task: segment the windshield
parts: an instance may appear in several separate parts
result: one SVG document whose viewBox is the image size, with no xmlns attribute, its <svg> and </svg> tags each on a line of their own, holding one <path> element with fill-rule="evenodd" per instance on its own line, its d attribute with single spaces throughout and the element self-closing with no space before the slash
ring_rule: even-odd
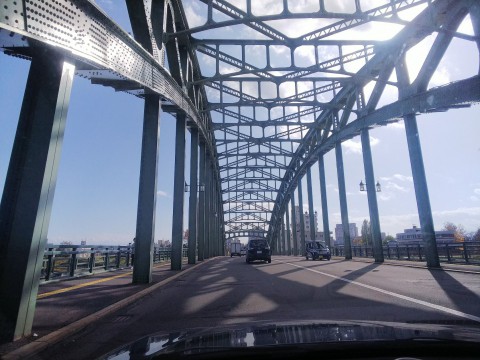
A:
<svg viewBox="0 0 480 360">
<path fill-rule="evenodd" d="M 220 347 L 243 344 L 286 344 L 275 336 L 295 341 L 364 341 L 373 346 L 381 334 L 395 339 L 406 325 L 408 335 L 475 337 L 480 323 L 480 169 L 479 153 L 480 116 L 480 12 L 477 0 L 199 0 L 139 1 L 83 0 L 51 1 L 2 1 L 0 8 L 0 178 L 2 189 L 0 219 L 0 358 L 12 352 L 12 358 L 95 358 L 140 338 L 142 353 L 201 344 Z M 311 322 L 314 336 L 303 333 L 305 322 Z"/>
<path fill-rule="evenodd" d="M 252 248 L 268 247 L 268 245 L 266 241 L 264 240 L 250 240 L 249 243 L 249 247 Z"/>
</svg>

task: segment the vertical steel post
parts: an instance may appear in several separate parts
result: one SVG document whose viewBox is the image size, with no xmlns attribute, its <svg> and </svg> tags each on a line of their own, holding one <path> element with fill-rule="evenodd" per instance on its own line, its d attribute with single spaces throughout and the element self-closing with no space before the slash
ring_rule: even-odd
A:
<svg viewBox="0 0 480 360">
<path fill-rule="evenodd" d="M 217 205 L 217 189 L 216 185 L 215 176 L 214 175 L 213 180 L 214 180 L 212 184 L 213 189 L 212 193 L 212 197 L 213 215 L 214 213 L 213 222 L 213 227 L 212 238 L 213 236 L 212 256 L 215 257 L 218 255 L 218 218 L 219 216 L 217 210 L 218 212 Z"/>
<path fill-rule="evenodd" d="M 206 209 L 205 195 L 207 190 L 206 189 L 206 181 L 205 177 L 206 161 L 206 147 L 203 141 L 200 144 L 200 165 L 199 171 L 200 185 L 204 189 L 199 193 L 198 206 L 198 261 L 203 261 L 205 256 L 205 249 Z"/>
<path fill-rule="evenodd" d="M 341 143 L 337 142 L 335 146 L 336 161 L 340 203 L 342 224 L 344 239 L 345 260 L 348 260 L 352 259 L 351 241 L 349 227 L 348 210 L 346 194 L 346 190 L 344 172 L 343 157 Z"/>
<path fill-rule="evenodd" d="M 31 333 L 41 271 L 46 244 L 53 200 L 57 178 L 69 102 L 75 69 L 74 65 L 67 63 L 62 55 L 45 48 L 39 55 L 34 53 L 28 78 L 0 206 L 0 342 L 18 339 Z"/>
<path fill-rule="evenodd" d="M 185 143 L 186 117 L 184 113 L 178 112 L 176 118 L 176 128 L 175 151 L 174 185 L 173 200 L 172 229 L 172 245 L 171 266 L 171 270 L 182 270 L 183 239 L 183 228 L 184 206 L 184 193 L 185 175 L 184 171 L 185 167 Z"/>
<path fill-rule="evenodd" d="M 404 114 L 404 121 L 408 148 L 418 211 L 422 233 L 426 259 L 428 267 L 440 267 L 440 264 L 436 242 L 433 220 L 428 191 L 420 141 L 415 114 Z M 400 90 L 400 98 L 407 96 L 411 90 L 410 82 L 406 63 L 405 56 L 396 64 L 396 72 L 399 84 L 401 85 Z"/>
<path fill-rule="evenodd" d="M 440 265 L 433 222 L 433 218 L 430 203 L 428 189 L 422 155 L 419 136 L 415 114 L 409 114 L 404 116 L 404 120 L 411 166 L 416 199 L 423 239 L 426 259 L 428 267 L 440 267 Z"/>
<path fill-rule="evenodd" d="M 210 162 L 210 155 L 207 151 L 206 156 L 206 161 L 205 178 L 206 182 L 205 191 L 206 192 L 205 197 L 205 239 L 204 258 L 207 259 L 211 257 L 210 251 L 211 245 L 211 222 L 212 218 L 211 199 L 212 195 L 211 186 L 211 175 L 212 177 Z"/>
<path fill-rule="evenodd" d="M 378 208 L 375 182 L 371 150 L 369 132 L 368 128 L 363 128 L 361 134 L 361 138 L 365 177 L 370 218 L 370 222 L 372 237 L 374 258 L 376 263 L 380 263 L 384 261 L 383 249 L 382 244 L 380 225 Z"/>
<path fill-rule="evenodd" d="M 478 2 L 474 2 L 470 7 L 469 11 L 472 25 L 476 39 L 477 47 L 480 52 L 480 5 Z M 479 65 L 478 74 L 480 74 L 480 62 Z"/>
<path fill-rule="evenodd" d="M 312 241 L 316 239 L 315 216 L 314 211 L 313 198 L 312 183 L 311 168 L 307 168 L 307 192 L 308 196 L 309 212 L 310 235 L 310 238 Z"/>
<path fill-rule="evenodd" d="M 152 271 L 153 261 L 152 257 L 155 229 L 156 195 L 157 187 L 158 165 L 159 140 L 160 134 L 159 128 L 160 122 L 160 97 L 156 94 L 145 94 L 141 158 L 139 188 L 137 214 L 136 233 L 134 247 L 135 261 L 133 265 L 132 283 L 150 283 L 152 280 Z"/>
<path fill-rule="evenodd" d="M 324 238 L 326 244 L 329 248 L 331 247 L 329 223 L 328 214 L 328 208 L 326 188 L 325 170 L 324 165 L 324 159 L 323 155 L 319 155 L 318 168 L 319 166 L 319 174 L 320 188 L 321 196 L 322 214 L 322 218 Z"/>
<path fill-rule="evenodd" d="M 294 256 L 298 256 L 298 238 L 296 222 L 296 212 L 295 197 L 295 193 L 293 192 L 291 196 L 291 209 L 292 225 L 293 245 L 293 254 Z"/>
<path fill-rule="evenodd" d="M 288 202 L 287 204 L 285 213 L 286 219 L 286 230 L 287 234 L 286 239 L 287 243 L 286 250 L 286 255 L 292 255 L 291 241 L 290 228 L 290 221 L 288 207 Z"/>
<path fill-rule="evenodd" d="M 188 249 L 188 264 L 196 264 L 197 240 L 197 211 L 198 177 L 198 129 L 193 127 L 190 129 L 191 137 L 191 146 L 190 169 L 190 186 L 189 209 L 189 226 Z"/>
<path fill-rule="evenodd" d="M 303 202 L 302 185 L 302 181 L 301 177 L 298 181 L 298 188 L 299 214 L 300 238 L 300 246 L 299 253 L 301 256 L 305 255 L 305 226 L 303 210 Z"/>
</svg>

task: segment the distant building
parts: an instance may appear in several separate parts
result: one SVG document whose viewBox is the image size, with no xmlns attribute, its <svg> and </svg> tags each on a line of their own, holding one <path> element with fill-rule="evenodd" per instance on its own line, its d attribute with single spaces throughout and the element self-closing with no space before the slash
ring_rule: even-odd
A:
<svg viewBox="0 0 480 360">
<path fill-rule="evenodd" d="M 304 226 L 305 230 L 305 240 L 310 240 L 311 237 L 310 232 L 310 219 L 309 212 L 305 211 L 303 215 Z M 318 214 L 316 210 L 314 213 L 315 241 L 316 240 L 324 241 L 324 233 L 319 231 L 318 230 Z M 295 205 L 295 220 L 297 236 L 297 239 L 300 239 L 300 207 Z"/>
<path fill-rule="evenodd" d="M 336 224 L 335 231 L 335 245 L 340 245 L 340 246 L 344 245 L 343 227 L 342 224 Z M 355 223 L 349 223 L 349 227 L 350 237 L 352 240 L 358 237 L 358 229 Z"/>
<path fill-rule="evenodd" d="M 411 229 L 404 229 L 404 233 L 396 233 L 396 240 L 399 245 L 406 244 L 417 244 L 422 242 L 423 240 L 421 229 L 414 225 Z M 435 235 L 437 243 L 438 244 L 452 243 L 455 242 L 454 234 L 454 230 L 443 230 L 441 231 L 435 231 Z"/>
<path fill-rule="evenodd" d="M 171 244 L 170 240 L 158 240 L 158 243 L 159 247 L 170 247 L 171 245 Z"/>
</svg>

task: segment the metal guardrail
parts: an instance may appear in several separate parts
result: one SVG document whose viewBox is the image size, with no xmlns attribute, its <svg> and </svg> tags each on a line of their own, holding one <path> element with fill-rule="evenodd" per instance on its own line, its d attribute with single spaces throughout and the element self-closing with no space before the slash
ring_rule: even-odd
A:
<svg viewBox="0 0 480 360">
<path fill-rule="evenodd" d="M 52 280 L 63 279 L 96 273 L 100 272 L 132 267 L 134 262 L 134 250 L 133 246 L 75 245 L 49 245 L 45 250 L 41 275 L 40 282 L 47 282 Z M 171 248 L 154 247 L 153 258 L 154 263 L 169 261 L 171 256 Z M 187 257 L 187 248 L 183 248 L 183 257 Z"/>
<path fill-rule="evenodd" d="M 440 262 L 457 263 L 463 263 L 476 265 L 480 265 L 480 242 L 465 242 L 463 243 L 457 243 L 437 244 L 437 248 L 440 260 Z M 424 249 L 422 244 L 404 244 L 406 245 L 385 246 L 383 247 L 384 259 L 414 261 L 426 261 Z M 371 246 L 352 246 L 352 257 L 373 257 L 373 250 Z M 332 255 L 339 256 L 344 256 L 344 246 L 336 246 L 332 248 Z"/>
</svg>

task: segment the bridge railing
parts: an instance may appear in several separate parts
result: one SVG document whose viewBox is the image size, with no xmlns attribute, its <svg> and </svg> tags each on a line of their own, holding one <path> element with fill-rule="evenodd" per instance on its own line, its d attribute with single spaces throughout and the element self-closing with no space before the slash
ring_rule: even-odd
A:
<svg viewBox="0 0 480 360">
<path fill-rule="evenodd" d="M 132 267 L 134 260 L 134 249 L 133 245 L 121 246 L 91 245 L 49 245 L 45 250 L 42 267 L 41 278 L 42 282 L 91 274 L 100 272 Z M 153 262 L 157 263 L 171 260 L 171 248 L 167 247 L 159 247 L 155 246 L 153 254 Z M 187 248 L 183 248 L 183 257 L 187 257 Z"/>
<path fill-rule="evenodd" d="M 437 248 L 439 256 L 441 262 L 455 263 L 480 264 L 480 242 L 464 242 L 462 243 L 455 243 L 437 244 Z M 415 261 L 426 261 L 424 249 L 422 244 L 403 244 L 401 245 L 391 245 L 383 246 L 384 259 Z M 360 245 L 352 245 L 352 257 L 373 257 L 373 251 L 372 246 Z M 332 255 L 339 256 L 345 256 L 344 246 L 334 246 L 332 249 Z"/>
</svg>

